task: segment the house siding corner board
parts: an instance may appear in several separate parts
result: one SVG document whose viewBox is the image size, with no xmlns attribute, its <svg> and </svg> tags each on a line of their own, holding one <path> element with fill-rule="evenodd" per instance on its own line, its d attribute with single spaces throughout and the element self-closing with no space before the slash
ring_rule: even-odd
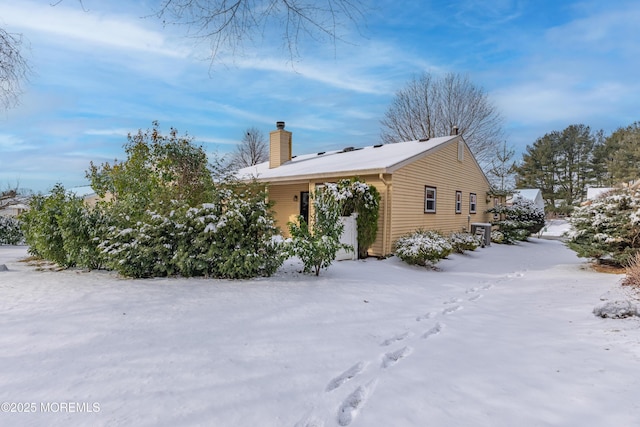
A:
<svg viewBox="0 0 640 427">
<path fill-rule="evenodd" d="M 463 160 L 459 161 L 458 148 L 457 144 L 451 144 L 402 168 L 393 174 L 394 189 L 391 210 L 392 223 L 391 236 L 391 244 L 401 236 L 421 228 L 440 231 L 445 233 L 466 230 L 470 222 L 489 222 L 489 215 L 484 212 L 491 206 L 486 201 L 489 188 L 486 178 L 473 159 L 466 145 Z M 425 186 L 436 188 L 436 213 L 425 213 Z M 462 213 L 455 213 L 456 190 L 462 192 Z M 477 194 L 476 213 L 469 213 L 470 193 Z"/>
</svg>

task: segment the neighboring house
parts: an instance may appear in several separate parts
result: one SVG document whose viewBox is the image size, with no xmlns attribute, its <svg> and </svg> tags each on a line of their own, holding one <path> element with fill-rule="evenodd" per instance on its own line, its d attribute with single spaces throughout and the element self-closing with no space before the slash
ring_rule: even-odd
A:
<svg viewBox="0 0 640 427">
<path fill-rule="evenodd" d="M 511 204 L 513 200 L 519 197 L 533 201 L 544 213 L 545 207 L 545 203 L 540 189 L 518 189 L 513 191 L 514 192 L 511 198 L 507 200 L 507 204 Z"/>
<path fill-rule="evenodd" d="M 30 208 L 26 203 L 24 203 L 17 201 L 14 203 L 9 203 L 0 207 L 0 216 L 11 217 L 17 217 L 21 214 L 25 212 Z"/>
<path fill-rule="evenodd" d="M 616 189 L 617 188 L 611 187 L 595 187 L 591 188 L 587 188 L 587 198 L 586 196 L 587 201 L 591 201 L 599 198 L 607 193 L 608 193 Z"/>
<path fill-rule="evenodd" d="M 78 187 L 73 187 L 68 189 L 67 191 L 72 194 L 83 199 L 88 206 L 94 207 L 98 201 L 102 200 L 106 201 L 110 201 L 112 198 L 110 193 L 107 193 L 104 198 L 100 198 L 93 188 L 90 186 L 80 186 Z"/>
<path fill-rule="evenodd" d="M 461 136 L 456 134 L 450 136 L 391 144 L 382 144 L 361 148 L 348 147 L 342 150 L 330 151 L 297 156 L 292 156 L 292 133 L 284 129 L 284 122 L 277 122 L 277 130 L 270 132 L 270 161 L 238 170 L 238 175 L 244 179 L 255 178 L 259 181 L 267 183 L 269 199 L 274 202 L 275 218 L 284 235 L 288 236 L 287 222 L 296 220 L 299 214 L 308 219 L 311 206 L 308 196 L 326 182 L 336 182 L 341 179 L 356 177 L 377 188 L 381 196 L 379 223 L 377 239 L 369 250 L 369 255 L 384 256 L 392 253 L 395 241 L 404 234 L 420 229 L 438 230 L 444 232 L 470 230 L 470 223 L 488 223 L 491 217 L 486 212 L 494 203 L 490 195 L 490 184 Z"/>
</svg>

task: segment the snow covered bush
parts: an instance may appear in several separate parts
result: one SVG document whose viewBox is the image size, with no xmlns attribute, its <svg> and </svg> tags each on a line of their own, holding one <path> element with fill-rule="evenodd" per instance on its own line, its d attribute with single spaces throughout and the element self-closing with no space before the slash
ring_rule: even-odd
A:
<svg viewBox="0 0 640 427">
<path fill-rule="evenodd" d="M 500 244 L 504 243 L 504 235 L 501 231 L 495 230 L 491 232 L 491 240 L 492 242 Z"/>
<path fill-rule="evenodd" d="M 448 239 L 437 232 L 433 231 L 419 230 L 415 232 L 404 236 L 398 239 L 395 244 L 395 255 L 409 264 L 413 264 L 422 266 L 433 265 L 450 254 L 454 249 Z"/>
<path fill-rule="evenodd" d="M 24 236 L 20 227 L 20 222 L 17 218 L 0 216 L 0 245 L 4 244 L 11 245 L 16 245 L 22 243 L 24 240 Z"/>
<path fill-rule="evenodd" d="M 454 252 L 461 253 L 468 250 L 473 251 L 482 244 L 482 238 L 478 236 L 469 233 L 463 232 L 452 233 L 449 237 L 449 241 L 452 247 Z"/>
<path fill-rule="evenodd" d="M 606 262 L 622 266 L 628 263 L 640 249 L 640 194 L 628 189 L 624 189 L 592 201 L 590 205 L 576 208 L 569 219 L 572 229 L 568 234 L 568 246 L 577 252 L 578 256 L 592 258 L 600 262 Z"/>
<path fill-rule="evenodd" d="M 620 319 L 639 315 L 637 306 L 629 301 L 607 301 L 595 307 L 593 311 L 595 316 L 605 318 Z"/>
<path fill-rule="evenodd" d="M 185 276 L 202 275 L 210 277 L 239 279 L 272 275 L 282 264 L 286 256 L 286 247 L 274 238 L 278 233 L 270 208 L 270 204 L 265 201 L 264 193 L 254 191 L 248 186 L 244 190 L 228 189 L 218 191 L 213 202 L 204 204 L 199 208 L 191 208 L 186 211 L 184 224 L 176 233 L 179 238 L 176 259 L 180 274 Z"/>
<path fill-rule="evenodd" d="M 324 189 L 320 189 L 312 195 L 313 205 L 313 220 L 308 225 L 300 215 L 297 223 L 292 222 L 288 224 L 291 237 L 289 249 L 291 255 L 299 257 L 302 261 L 304 266 L 304 271 L 308 273 L 313 271 L 317 277 L 322 268 L 328 268 L 335 259 L 337 254 L 340 249 L 354 250 L 351 246 L 340 243 L 340 238 L 343 232 L 344 227 L 340 219 L 344 198 L 341 197 L 336 184 L 326 183 Z"/>
<path fill-rule="evenodd" d="M 518 196 L 513 202 L 511 206 L 503 205 L 499 205 L 487 211 L 498 215 L 499 219 L 491 224 L 499 226 L 499 230 L 502 234 L 502 239 L 501 243 L 513 244 L 517 241 L 522 241 L 527 239 L 529 235 L 537 233 L 545 226 L 545 218 L 544 211 L 537 206 L 533 201 Z"/>
<path fill-rule="evenodd" d="M 172 210 L 167 214 L 150 211 L 145 212 L 141 219 L 127 226 L 124 219 L 116 226 L 111 227 L 108 234 L 100 246 L 108 261 L 107 266 L 125 276 L 138 278 L 180 275 L 187 277 L 196 276 L 237 279 L 272 275 L 284 261 L 285 253 L 282 243 L 275 241 L 274 237 L 278 231 L 263 193 L 254 191 L 248 187 L 221 188 L 215 192 L 214 202 L 203 204 L 199 207 L 190 207 L 186 204 L 175 203 Z"/>
<path fill-rule="evenodd" d="M 106 229 L 107 220 L 100 209 L 87 207 L 82 199 L 68 192 L 59 184 L 54 187 L 49 195 L 35 195 L 30 202 L 30 210 L 21 215 L 21 225 L 31 254 L 53 262 L 63 267 L 79 267 L 93 269 L 102 268 L 103 258 L 98 247 L 102 235 Z"/>
</svg>

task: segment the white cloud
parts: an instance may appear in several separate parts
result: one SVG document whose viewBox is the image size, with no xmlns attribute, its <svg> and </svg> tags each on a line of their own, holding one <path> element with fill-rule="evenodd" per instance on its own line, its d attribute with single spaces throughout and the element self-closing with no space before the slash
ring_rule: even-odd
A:
<svg viewBox="0 0 640 427">
<path fill-rule="evenodd" d="M 13 135 L 9 134 L 0 134 L 0 150 L 10 152 L 24 151 L 25 150 L 33 149 L 34 147 L 21 139 Z"/>
<path fill-rule="evenodd" d="M 129 16 L 101 13 L 94 11 L 85 11 L 74 2 L 64 2 L 52 7 L 44 2 L 37 3 L 26 0 L 0 5 L 0 15 L 7 27 L 41 33 L 54 40 L 59 37 L 61 41 L 70 39 L 74 41 L 74 47 L 89 47 L 98 45 L 120 50 L 149 52 L 172 57 L 186 57 L 185 52 L 170 45 L 165 36 L 161 32 L 150 29 L 140 24 L 153 22 L 133 18 Z"/>
</svg>

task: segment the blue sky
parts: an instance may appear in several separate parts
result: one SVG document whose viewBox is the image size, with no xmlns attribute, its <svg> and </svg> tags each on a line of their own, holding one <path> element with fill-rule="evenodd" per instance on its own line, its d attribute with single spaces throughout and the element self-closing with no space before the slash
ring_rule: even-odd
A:
<svg viewBox="0 0 640 427">
<path fill-rule="evenodd" d="M 581 123 L 609 133 L 640 119 L 640 2 L 634 0 L 549 1 L 545 0 L 375 1 L 362 27 L 342 27 L 341 32 L 350 43 L 316 43 L 302 40 L 299 57 L 292 64 L 278 37 L 267 37 L 246 45 L 243 52 L 211 66 L 207 43 L 184 37 L 183 28 L 163 27 L 155 18 L 146 18 L 156 1 L 84 0 L 84 10 L 76 0 L 66 0 L 52 8 L 50 0 L 0 0 L 0 25 L 8 31 L 23 34 L 29 46 L 24 52 L 33 69 L 19 107 L 0 113 L 0 189 L 14 184 L 37 191 L 46 191 L 59 181 L 67 187 L 86 185 L 85 173 L 90 161 L 97 163 L 122 159 L 126 133 L 148 128 L 157 119 L 164 130 L 174 127 L 194 137 L 208 152 L 223 155 L 231 151 L 248 127 L 255 126 L 267 135 L 281 119 L 293 134 L 294 154 L 379 143 L 381 120 L 397 90 L 423 71 L 438 74 L 452 72 L 468 75 L 471 81 L 485 90 L 505 118 L 506 141 L 520 153 L 545 133 Z"/>
</svg>

